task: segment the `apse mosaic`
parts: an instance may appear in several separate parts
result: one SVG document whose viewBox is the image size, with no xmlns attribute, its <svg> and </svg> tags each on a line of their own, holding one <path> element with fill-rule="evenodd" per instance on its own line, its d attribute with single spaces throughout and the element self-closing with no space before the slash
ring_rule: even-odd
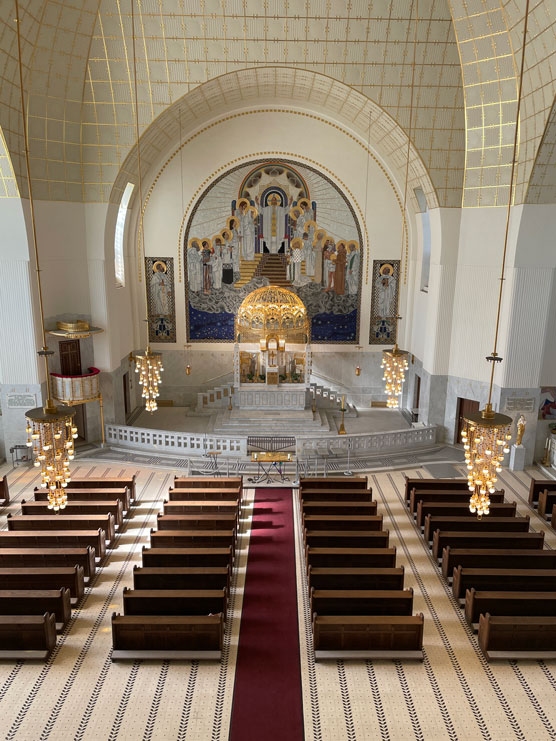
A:
<svg viewBox="0 0 556 741">
<path fill-rule="evenodd" d="M 398 297 L 400 266 L 400 260 L 389 260 L 374 260 L 373 264 L 370 330 L 369 344 L 373 345 L 388 344 L 396 343 L 396 317 L 398 310 Z"/>
<path fill-rule="evenodd" d="M 317 343 L 358 343 L 362 257 L 360 228 L 348 199 L 330 180 L 312 168 L 281 160 L 264 160 L 241 166 L 229 171 L 208 188 L 196 204 L 186 228 L 184 246 L 187 273 L 186 292 L 188 341 L 234 341 L 234 317 L 243 299 L 254 289 L 267 285 L 278 285 L 294 291 L 307 307 L 311 325 L 311 341 Z"/>
<path fill-rule="evenodd" d="M 176 329 L 173 258 L 151 257 L 145 257 L 145 268 L 148 314 L 149 342 L 176 342 Z"/>
</svg>

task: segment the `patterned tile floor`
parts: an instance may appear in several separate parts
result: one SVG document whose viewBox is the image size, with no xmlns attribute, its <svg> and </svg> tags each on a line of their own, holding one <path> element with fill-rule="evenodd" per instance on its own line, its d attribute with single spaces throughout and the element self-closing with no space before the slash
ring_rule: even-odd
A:
<svg viewBox="0 0 556 741">
<path fill-rule="evenodd" d="M 299 521 L 296 516 L 300 639 L 305 731 L 307 741 L 438 739 L 474 740 L 478 739 L 535 741 L 556 738 L 556 661 L 487 664 L 441 577 L 402 502 L 403 472 L 370 476 L 376 499 L 406 572 L 406 584 L 415 590 L 414 610 L 425 614 L 425 662 L 327 662 L 314 665 L 307 634 L 310 624 L 301 559 Z M 227 636 L 226 660 L 222 663 L 184 662 L 143 662 L 111 664 L 110 615 L 121 608 L 123 586 L 131 586 L 133 564 L 140 564 L 140 554 L 173 475 L 171 471 L 98 461 L 77 463 L 76 475 L 106 476 L 134 472 L 138 478 L 139 503 L 89 595 L 79 607 L 48 664 L 0 663 L 0 734 L 7 739 L 41 740 L 92 739 L 187 739 L 215 741 L 228 739 L 240 612 L 248 549 L 247 522 L 241 537 L 239 565 L 234 586 L 233 615 Z M 546 529 L 547 547 L 556 548 L 556 534 L 527 507 L 528 475 L 505 472 L 501 478 L 509 500 L 517 501 L 520 512 L 530 514 L 533 530 Z M 34 469 L 18 468 L 9 477 L 14 504 L 1 514 L 18 510 L 17 501 L 37 483 Z M 423 469 L 410 469 L 410 475 L 426 475 Z"/>
</svg>

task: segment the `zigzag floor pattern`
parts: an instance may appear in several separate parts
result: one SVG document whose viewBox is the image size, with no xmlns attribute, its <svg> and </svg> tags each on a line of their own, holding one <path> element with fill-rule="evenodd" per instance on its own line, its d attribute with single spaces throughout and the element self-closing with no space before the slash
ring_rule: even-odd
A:
<svg viewBox="0 0 556 741">
<path fill-rule="evenodd" d="M 305 741 L 443 740 L 542 741 L 556 738 L 556 661 L 487 664 L 429 553 L 402 501 L 403 472 L 372 475 L 369 480 L 406 573 L 406 584 L 415 590 L 414 611 L 425 613 L 425 660 L 422 664 L 410 662 L 314 663 L 310 649 L 310 614 L 305 590 L 298 511 L 294 507 Z M 76 474 L 102 476 L 137 473 L 140 503 L 112 555 L 97 577 L 97 584 L 75 614 L 49 664 L 0 663 L 0 733 L 5 739 L 24 740 L 111 739 L 223 741 L 228 738 L 243 585 L 248 548 L 249 530 L 241 533 L 239 569 L 234 591 L 233 618 L 223 665 L 199 662 L 138 662 L 130 664 L 111 664 L 110 614 L 121 609 L 122 587 L 131 585 L 133 565 L 140 562 L 140 553 L 172 478 L 172 471 L 100 462 L 76 464 Z M 556 548 L 556 535 L 527 504 L 528 474 L 504 471 L 501 478 L 508 500 L 517 502 L 519 511 L 530 516 L 533 530 L 545 529 L 547 547 Z M 14 503 L 1 514 L 18 511 L 17 501 L 36 484 L 35 470 L 21 467 L 8 475 Z M 408 475 L 425 475 L 422 469 L 407 469 Z M 250 502 L 254 492 L 247 490 Z"/>
</svg>

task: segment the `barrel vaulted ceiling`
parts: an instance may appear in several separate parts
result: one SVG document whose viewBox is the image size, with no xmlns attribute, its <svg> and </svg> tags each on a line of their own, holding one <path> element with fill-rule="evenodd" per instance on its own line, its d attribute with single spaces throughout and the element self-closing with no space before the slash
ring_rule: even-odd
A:
<svg viewBox="0 0 556 741">
<path fill-rule="evenodd" d="M 204 98 L 213 118 L 240 105 L 257 104 L 257 86 L 263 83 L 265 101 L 299 108 L 308 98 L 356 133 L 368 131 L 367 109 L 382 113 L 382 122 L 394 121 L 408 133 L 414 21 L 410 21 L 411 0 L 137 0 L 136 17 L 140 128 L 143 132 L 194 90 Z M 25 85 L 31 94 L 28 113 L 34 193 L 43 199 L 106 202 L 135 140 L 133 99 L 130 0 L 20 0 Z M 443 206 L 501 205 L 507 201 L 522 24 L 526 0 L 415 0 L 419 14 L 415 99 L 413 177 L 418 178 L 419 166 L 427 169 L 434 191 L 430 200 Z M 525 80 L 517 199 L 543 203 L 555 148 L 547 125 L 555 96 L 556 66 L 556 0 L 531 0 L 530 29 Z M 14 171 L 21 191 L 25 194 L 14 16 L 10 0 L 0 3 L 0 124 L 14 170 L 0 140 L 0 197 L 14 194 Z M 166 144 L 163 127 L 154 125 L 147 136 L 154 151 Z M 395 161 L 397 150 L 386 137 L 383 142 Z M 345 105 L 366 98 L 373 102 L 367 106 Z M 245 89 L 233 93 L 240 79 Z"/>
</svg>

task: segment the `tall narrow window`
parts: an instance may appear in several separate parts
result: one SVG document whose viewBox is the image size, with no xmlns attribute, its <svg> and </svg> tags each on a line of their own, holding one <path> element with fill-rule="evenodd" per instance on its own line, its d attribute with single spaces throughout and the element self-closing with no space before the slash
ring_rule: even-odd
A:
<svg viewBox="0 0 556 741">
<path fill-rule="evenodd" d="M 426 198 L 421 187 L 414 190 L 421 214 L 423 245 L 421 273 L 420 289 L 425 292 L 428 290 L 430 270 L 431 246 L 431 239 L 430 218 Z"/>
<path fill-rule="evenodd" d="M 115 261 L 114 267 L 116 281 L 118 286 L 125 286 L 124 240 L 125 228 L 129 202 L 134 188 L 134 184 L 128 183 L 124 191 L 120 204 L 116 223 L 114 247 Z"/>
</svg>

